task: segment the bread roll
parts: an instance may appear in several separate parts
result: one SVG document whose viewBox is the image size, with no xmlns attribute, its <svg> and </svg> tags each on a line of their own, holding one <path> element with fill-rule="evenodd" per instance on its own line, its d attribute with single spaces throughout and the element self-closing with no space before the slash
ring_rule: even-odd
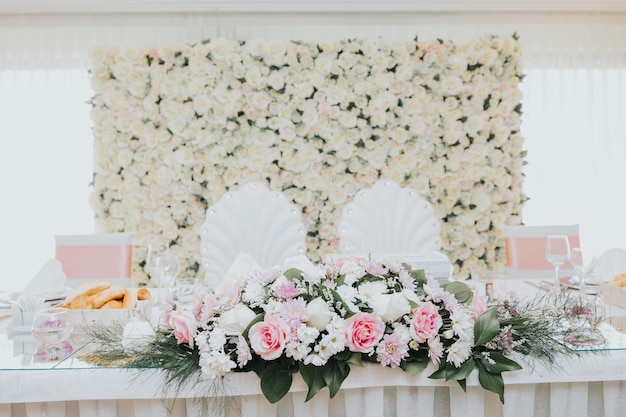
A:
<svg viewBox="0 0 626 417">
<path fill-rule="evenodd" d="M 68 309 L 93 309 L 93 295 L 79 295 L 73 299 L 70 303 L 65 305 Z"/>
<path fill-rule="evenodd" d="M 69 292 L 64 301 L 62 306 L 69 306 L 77 297 L 82 296 L 89 296 L 100 292 L 110 287 L 112 285 L 108 282 L 101 280 L 93 281 L 87 282 L 81 285 Z M 76 308 L 75 306 L 70 308 Z"/>
<path fill-rule="evenodd" d="M 137 290 L 137 299 L 140 300 L 147 300 L 151 298 L 151 294 L 149 290 L 145 288 L 141 288 Z"/>
<path fill-rule="evenodd" d="M 126 290 L 126 292 L 124 295 L 122 303 L 122 308 L 135 308 L 137 305 L 137 297 L 135 292 L 134 291 Z"/>
<path fill-rule="evenodd" d="M 123 302 L 120 300 L 115 299 L 108 301 L 102 305 L 101 309 L 115 309 L 124 308 L 123 306 Z"/>
<path fill-rule="evenodd" d="M 614 283 L 618 286 L 622 288 L 626 287 L 626 273 L 623 273 L 616 275 L 613 280 Z"/>
<path fill-rule="evenodd" d="M 96 309 L 100 308 L 107 302 L 111 300 L 117 299 L 121 300 L 126 292 L 126 287 L 114 285 L 98 293 L 93 296 L 93 308 Z"/>
</svg>

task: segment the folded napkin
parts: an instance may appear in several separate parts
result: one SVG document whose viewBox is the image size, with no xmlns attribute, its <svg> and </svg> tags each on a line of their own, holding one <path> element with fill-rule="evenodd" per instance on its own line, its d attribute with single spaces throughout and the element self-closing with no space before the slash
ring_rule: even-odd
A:
<svg viewBox="0 0 626 417">
<path fill-rule="evenodd" d="M 30 326 L 36 312 L 43 307 L 47 295 L 61 294 L 65 288 L 66 281 L 66 277 L 63 271 L 61 263 L 54 259 L 47 262 L 35 275 L 26 286 L 22 294 L 18 297 L 17 302 L 12 305 L 13 324 L 17 326 Z"/>
<path fill-rule="evenodd" d="M 239 253 L 229 268 L 226 274 L 225 280 L 226 282 L 236 280 L 244 279 L 258 271 L 262 269 L 256 260 L 253 256 L 247 253 Z"/>
<path fill-rule="evenodd" d="M 23 296 L 41 296 L 61 292 L 65 289 L 66 283 L 66 276 L 63 271 L 62 264 L 55 259 L 51 259 L 44 264 L 43 266 L 35 275 L 26 286 L 23 292 Z"/>
<path fill-rule="evenodd" d="M 614 249 L 610 249 L 604 252 L 597 260 L 597 264 L 595 268 L 595 271 L 600 281 L 611 281 L 617 274 L 626 273 L 626 249 L 616 248 Z"/>
</svg>

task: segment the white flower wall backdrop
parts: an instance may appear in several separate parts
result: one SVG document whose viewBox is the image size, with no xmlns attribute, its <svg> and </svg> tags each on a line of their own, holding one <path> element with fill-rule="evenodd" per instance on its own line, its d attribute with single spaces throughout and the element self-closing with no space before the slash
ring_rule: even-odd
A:
<svg viewBox="0 0 626 417">
<path fill-rule="evenodd" d="M 523 139 L 520 133 L 521 68 L 520 45 L 516 37 L 491 36 L 460 44 L 442 40 L 422 41 L 349 40 L 323 43 L 212 40 L 192 45 L 126 49 L 99 49 L 94 52 L 91 74 L 94 92 L 92 113 L 95 157 L 92 202 L 99 232 L 135 232 L 134 275 L 137 285 L 148 282 L 143 267 L 148 242 L 169 243 L 185 262 L 184 273 L 203 275 L 199 247 L 200 230 L 208 206 L 218 201 L 228 189 L 237 189 L 250 181 L 263 181 L 270 189 L 282 191 L 300 208 L 308 231 L 307 254 L 314 262 L 338 250 L 338 227 L 344 205 L 361 189 L 370 187 L 378 178 L 388 178 L 414 190 L 431 202 L 442 223 L 443 250 L 455 265 L 455 277 L 466 278 L 472 271 L 491 269 L 504 263 L 503 241 L 497 229 L 504 224 L 519 224 L 524 197 L 522 189 Z"/>
</svg>

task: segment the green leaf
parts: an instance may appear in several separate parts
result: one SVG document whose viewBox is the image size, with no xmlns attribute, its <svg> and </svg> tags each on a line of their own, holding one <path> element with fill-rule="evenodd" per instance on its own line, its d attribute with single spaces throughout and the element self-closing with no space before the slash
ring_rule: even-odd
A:
<svg viewBox="0 0 626 417">
<path fill-rule="evenodd" d="M 241 371 L 247 372 L 251 370 L 257 374 L 260 378 L 267 365 L 267 362 L 255 354 L 252 354 L 252 358 L 245 366 Z"/>
<path fill-rule="evenodd" d="M 289 280 L 301 280 L 302 276 L 302 271 L 296 268 L 291 268 L 287 270 L 282 274 Z"/>
<path fill-rule="evenodd" d="M 418 283 L 424 285 L 427 281 L 427 277 L 426 279 L 425 271 L 422 269 L 415 269 L 411 271 L 410 272 L 410 276 L 414 278 Z"/>
<path fill-rule="evenodd" d="M 346 317 L 350 317 L 356 314 L 356 313 L 351 310 L 337 291 L 333 290 L 330 290 L 333 297 L 333 299 L 337 304 L 337 302 L 341 303 L 343 307 L 346 311 Z"/>
<path fill-rule="evenodd" d="M 453 294 L 457 300 L 461 303 L 465 303 L 470 302 L 473 296 L 473 293 L 469 286 L 462 282 L 454 281 L 456 282 L 451 282 L 445 285 L 444 288 L 447 291 Z"/>
<path fill-rule="evenodd" d="M 492 373 L 488 372 L 482 364 L 478 361 L 478 378 L 481 386 L 486 390 L 491 391 L 499 395 L 500 400 L 503 405 L 504 403 L 504 384 L 503 379 L 500 373 Z"/>
<path fill-rule="evenodd" d="M 270 363 L 265 369 L 261 375 L 261 389 L 267 400 L 271 403 L 276 403 L 288 393 L 292 383 L 292 374 L 289 370 L 284 368 L 280 363 Z"/>
<path fill-rule="evenodd" d="M 346 363 L 350 363 L 359 366 L 363 366 L 362 361 L 362 354 L 357 352 L 352 352 L 350 356 L 346 361 Z"/>
<path fill-rule="evenodd" d="M 495 308 L 491 308 L 486 311 L 476 319 L 474 327 L 474 342 L 475 346 L 480 346 L 492 340 L 497 335 L 500 330 L 500 324 L 497 316 L 497 312 Z"/>
<path fill-rule="evenodd" d="M 325 365 L 321 367 L 321 374 L 324 381 L 329 388 L 330 398 L 333 398 L 338 392 L 343 382 L 347 377 L 349 375 L 350 369 L 345 363 L 339 362 L 331 358 Z"/>
<path fill-rule="evenodd" d="M 476 367 L 476 363 L 472 357 L 465 362 L 458 368 L 451 364 L 446 362 L 442 362 L 439 369 L 429 376 L 429 378 L 434 379 L 444 379 L 447 381 L 451 380 L 455 380 L 460 381 L 466 379 Z"/>
<path fill-rule="evenodd" d="M 490 352 L 489 356 L 496 363 L 494 364 L 490 363 L 487 359 L 480 358 L 481 365 L 490 373 L 498 373 L 510 371 L 521 370 L 522 366 L 518 363 L 506 357 L 500 352 Z"/>
<path fill-rule="evenodd" d="M 307 384 L 308 388 L 307 396 L 305 401 L 307 401 L 314 397 L 320 390 L 326 386 L 326 382 L 323 380 L 321 368 L 313 365 L 306 365 L 300 362 L 299 369 L 300 373 L 305 383 Z"/>
<path fill-rule="evenodd" d="M 255 324 L 264 320 L 264 314 L 258 314 L 248 325 L 242 334 L 244 338 L 248 339 L 248 334 L 251 327 Z"/>
<path fill-rule="evenodd" d="M 459 385 L 463 390 L 465 393 L 466 391 L 466 379 L 461 379 L 463 380 L 457 380 L 457 381 Z"/>
<path fill-rule="evenodd" d="M 406 362 L 402 363 L 400 367 L 411 376 L 414 376 L 421 372 L 427 367 L 428 363 L 427 361 L 409 361 L 411 362 Z"/>
</svg>

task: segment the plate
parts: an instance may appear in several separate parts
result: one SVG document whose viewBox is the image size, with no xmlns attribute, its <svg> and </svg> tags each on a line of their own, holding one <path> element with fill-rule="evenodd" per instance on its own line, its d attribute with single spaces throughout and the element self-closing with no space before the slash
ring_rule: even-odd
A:
<svg viewBox="0 0 626 417">
<path fill-rule="evenodd" d="M 44 298 L 44 302 L 50 303 L 52 302 L 64 300 L 73 288 L 69 287 L 66 287 L 62 289 L 41 294 L 38 294 Z M 10 309 L 12 304 L 16 302 L 23 293 L 24 292 L 0 292 L 0 309 Z"/>
</svg>

